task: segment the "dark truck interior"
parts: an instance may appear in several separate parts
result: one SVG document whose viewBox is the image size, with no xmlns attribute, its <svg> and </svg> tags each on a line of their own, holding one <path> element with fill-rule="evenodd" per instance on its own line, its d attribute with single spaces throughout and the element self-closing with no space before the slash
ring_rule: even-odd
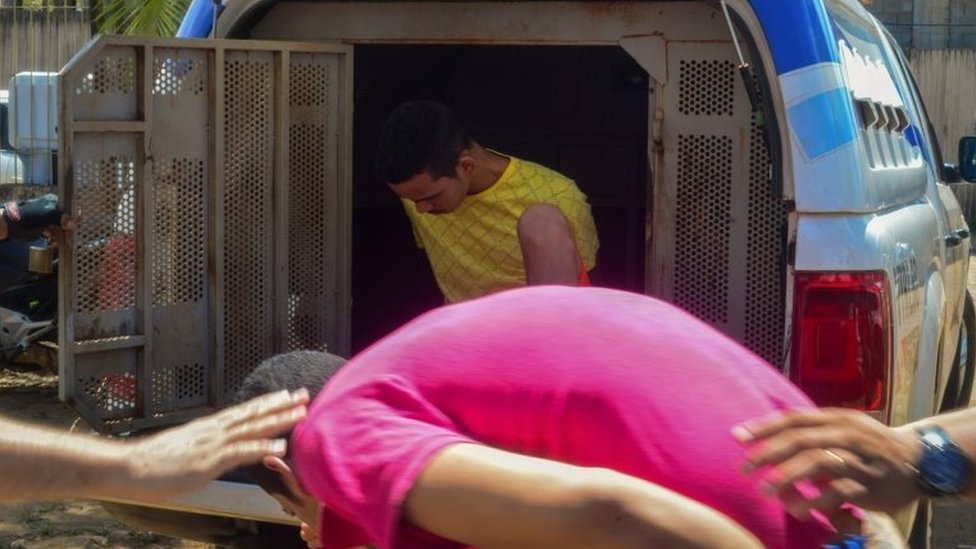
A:
<svg viewBox="0 0 976 549">
<path fill-rule="evenodd" d="M 375 181 L 371 173 L 375 144 L 383 119 L 401 102 L 414 99 L 434 99 L 452 106 L 472 136 L 483 146 L 545 165 L 573 178 L 590 200 L 601 243 L 596 268 L 590 275 L 595 285 L 644 291 L 645 220 L 648 197 L 647 133 L 648 123 L 648 74 L 619 47 L 357 45 L 355 51 L 353 174 L 352 351 L 356 352 L 411 318 L 444 302 L 422 249 L 417 248 L 402 204 L 382 182 Z"/>
</svg>

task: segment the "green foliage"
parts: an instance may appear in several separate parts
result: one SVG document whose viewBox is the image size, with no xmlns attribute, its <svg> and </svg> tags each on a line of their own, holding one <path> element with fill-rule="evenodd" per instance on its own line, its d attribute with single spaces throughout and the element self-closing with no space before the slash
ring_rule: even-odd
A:
<svg viewBox="0 0 976 549">
<path fill-rule="evenodd" d="M 120 34 L 144 36 L 173 36 L 189 6 L 190 0 L 94 0 L 92 5 L 94 22 L 97 32 L 105 34 Z"/>
<path fill-rule="evenodd" d="M 88 5 L 88 0 L 20 0 L 20 3 L 0 2 L 0 8 L 5 9 L 11 9 L 52 12 L 57 9 L 86 9 Z"/>
</svg>

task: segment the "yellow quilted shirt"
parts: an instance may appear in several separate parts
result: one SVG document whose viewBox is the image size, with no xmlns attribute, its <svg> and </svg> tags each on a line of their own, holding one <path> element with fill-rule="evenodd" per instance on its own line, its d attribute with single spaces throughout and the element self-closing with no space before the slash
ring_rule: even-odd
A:
<svg viewBox="0 0 976 549">
<path fill-rule="evenodd" d="M 595 267 L 598 239 L 588 200 L 572 180 L 544 166 L 509 156 L 509 165 L 496 183 L 484 191 L 466 197 L 455 211 L 445 214 L 420 214 L 410 200 L 403 200 L 404 206 L 413 226 L 418 245 L 426 251 L 439 286 L 448 302 L 457 302 L 524 285 L 526 278 L 517 231 L 517 221 L 528 207 L 542 202 L 558 206 L 574 227 L 577 244 L 587 271 Z"/>
</svg>

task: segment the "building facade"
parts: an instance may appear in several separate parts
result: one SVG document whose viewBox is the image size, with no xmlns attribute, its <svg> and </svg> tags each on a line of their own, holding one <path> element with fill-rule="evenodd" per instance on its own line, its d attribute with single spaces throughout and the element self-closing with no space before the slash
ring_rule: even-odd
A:
<svg viewBox="0 0 976 549">
<path fill-rule="evenodd" d="M 959 49 L 976 48 L 976 2 L 972 0 L 865 0 L 866 7 L 885 24 L 905 50 L 918 49 Z"/>
</svg>

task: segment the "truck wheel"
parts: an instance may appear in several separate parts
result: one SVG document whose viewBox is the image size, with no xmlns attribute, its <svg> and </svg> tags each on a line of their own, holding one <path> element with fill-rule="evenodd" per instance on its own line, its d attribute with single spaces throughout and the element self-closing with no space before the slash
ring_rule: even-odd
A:
<svg viewBox="0 0 976 549">
<path fill-rule="evenodd" d="M 956 355 L 953 365 L 953 370 L 948 381 L 940 412 L 968 406 L 971 397 L 976 369 L 976 319 L 976 310 L 972 297 L 967 291 L 964 302 L 964 307 Z"/>
</svg>

